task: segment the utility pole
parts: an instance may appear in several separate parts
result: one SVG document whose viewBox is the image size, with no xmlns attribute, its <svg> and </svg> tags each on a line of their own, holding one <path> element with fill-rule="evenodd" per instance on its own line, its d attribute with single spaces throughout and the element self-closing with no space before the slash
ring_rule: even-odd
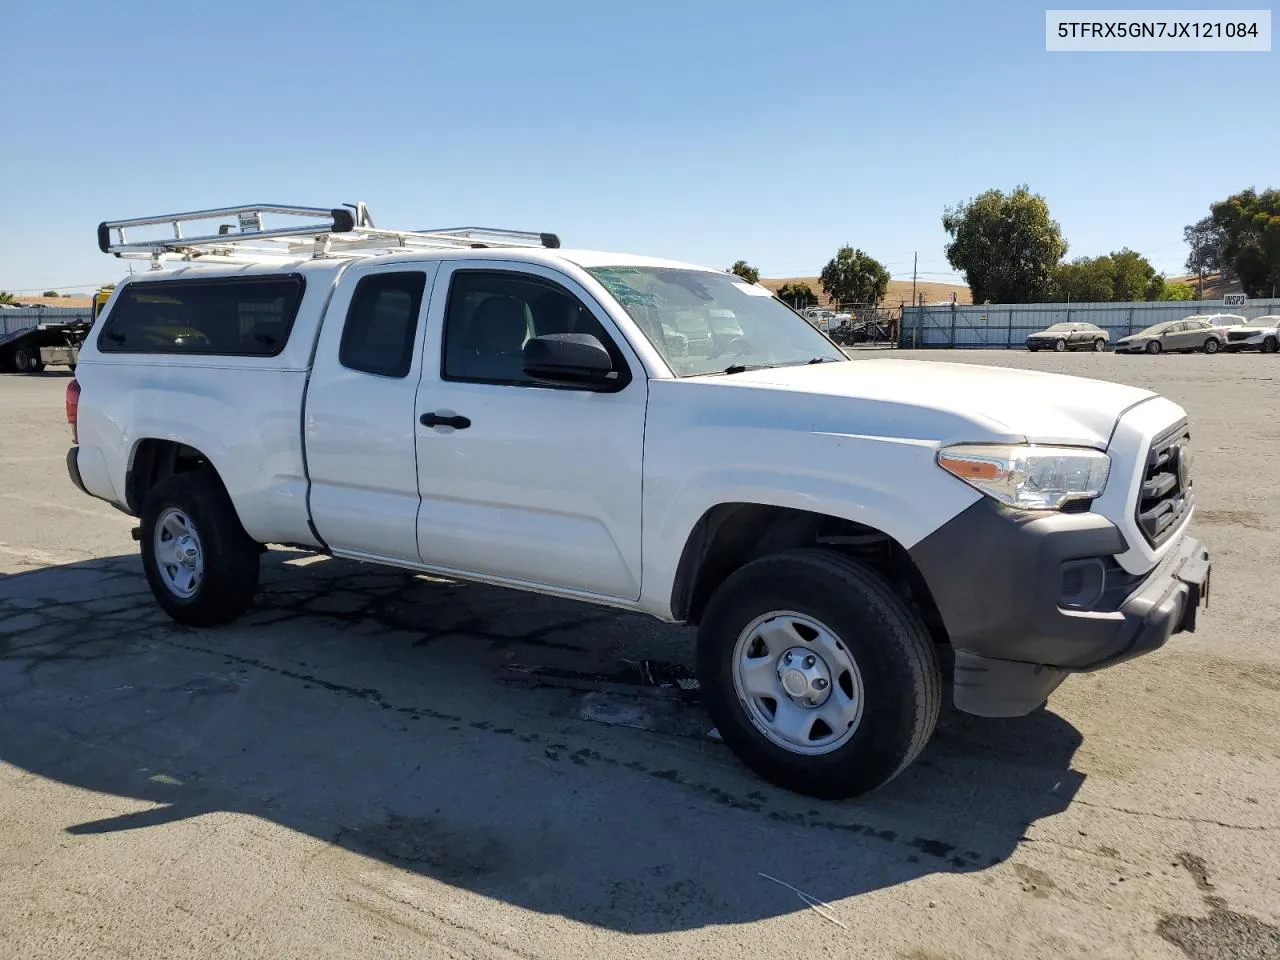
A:
<svg viewBox="0 0 1280 960">
<path fill-rule="evenodd" d="M 1203 300 L 1203 290 L 1204 266 L 1200 251 L 1200 239 L 1197 235 L 1196 246 L 1193 248 L 1197 266 L 1197 300 Z"/>
<path fill-rule="evenodd" d="M 917 300 L 916 294 L 917 270 L 918 258 L 918 252 L 913 252 L 913 292 L 912 297 L 913 305 Z"/>
</svg>

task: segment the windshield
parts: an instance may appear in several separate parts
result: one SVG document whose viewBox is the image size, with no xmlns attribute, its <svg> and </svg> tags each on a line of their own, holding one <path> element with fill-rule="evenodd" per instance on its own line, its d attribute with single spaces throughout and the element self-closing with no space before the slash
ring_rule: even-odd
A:
<svg viewBox="0 0 1280 960">
<path fill-rule="evenodd" d="M 1163 322 L 1165 323 L 1156 324 L 1138 332 L 1135 336 L 1152 336 L 1162 334 L 1171 324 L 1171 322 Z"/>
<path fill-rule="evenodd" d="M 813 361 L 837 361 L 849 359 L 806 320 L 773 298 L 765 288 L 747 283 L 734 275 L 694 269 L 647 267 L 607 266 L 588 270 L 627 311 L 677 376 L 684 377 L 762 367 L 803 364 Z"/>
<path fill-rule="evenodd" d="M 1046 328 L 1045 332 L 1064 332 L 1072 330 L 1072 324 L 1064 323 L 1057 323 Z"/>
</svg>

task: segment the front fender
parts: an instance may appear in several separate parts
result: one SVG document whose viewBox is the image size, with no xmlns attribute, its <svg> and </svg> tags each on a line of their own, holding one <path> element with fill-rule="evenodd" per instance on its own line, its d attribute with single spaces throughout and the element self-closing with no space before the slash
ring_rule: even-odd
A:
<svg viewBox="0 0 1280 960">
<path fill-rule="evenodd" d="M 644 495 L 643 609 L 664 619 L 672 619 L 671 596 L 685 545 L 705 513 L 723 503 L 747 503 L 796 509 L 848 520 L 883 532 L 908 549 L 980 498 L 981 494 L 939 469 L 934 460 L 938 444 L 932 441 L 813 432 L 777 432 L 749 450 L 735 444 L 732 451 L 710 440 L 694 447 L 698 460 L 666 451 L 647 456 Z M 761 454 L 767 452 L 767 463 L 760 464 Z"/>
</svg>

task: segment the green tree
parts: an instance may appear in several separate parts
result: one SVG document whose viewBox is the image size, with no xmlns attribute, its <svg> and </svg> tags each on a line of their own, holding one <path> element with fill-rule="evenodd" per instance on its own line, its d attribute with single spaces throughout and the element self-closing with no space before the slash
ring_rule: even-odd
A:
<svg viewBox="0 0 1280 960">
<path fill-rule="evenodd" d="M 759 282 L 759 270 L 753 267 L 743 260 L 737 260 L 729 270 L 734 274 L 753 284 Z"/>
<path fill-rule="evenodd" d="M 56 291 L 48 290 L 42 293 L 42 297 L 47 298 L 57 298 L 61 295 Z"/>
<path fill-rule="evenodd" d="M 0 304 L 11 304 L 15 302 L 14 296 L 10 293 L 6 291 L 0 291 Z"/>
<path fill-rule="evenodd" d="M 878 305 L 884 299 L 890 276 L 883 264 L 861 250 L 845 245 L 839 249 L 835 257 L 826 264 L 819 278 L 823 291 L 834 301 L 844 303 L 861 303 Z"/>
<path fill-rule="evenodd" d="M 1219 274 L 1225 272 L 1227 265 L 1223 252 L 1226 242 L 1226 236 L 1221 226 L 1215 222 L 1211 214 L 1194 223 L 1185 227 L 1183 232 L 1184 240 L 1191 249 L 1184 266 L 1188 272 L 1199 277 L 1208 274 Z"/>
<path fill-rule="evenodd" d="M 1054 301 L 1091 302 L 1113 301 L 1115 292 L 1114 275 L 1109 256 L 1089 258 L 1078 258 L 1070 262 L 1057 265 L 1053 271 L 1053 280 L 1049 296 Z"/>
<path fill-rule="evenodd" d="M 1196 288 L 1190 284 L 1178 282 L 1165 282 L 1157 299 L 1164 301 L 1191 301 L 1196 299 Z"/>
<path fill-rule="evenodd" d="M 778 289 L 776 296 L 797 310 L 801 310 L 817 305 L 818 297 L 807 283 L 798 281 L 785 283 Z"/>
<path fill-rule="evenodd" d="M 1049 295 L 1052 300 L 1068 300 L 1076 302 L 1100 302 L 1104 301 L 1125 302 L 1159 299 L 1165 285 L 1165 278 L 1157 272 L 1147 259 L 1137 252 L 1125 248 L 1103 256 L 1078 258 L 1055 267 Z"/>
<path fill-rule="evenodd" d="M 967 202 L 945 209 L 942 221 L 943 226 L 953 239 L 945 249 L 950 264 L 965 275 L 974 303 L 995 302 L 1016 303 L 1041 301 L 1051 288 L 1054 270 L 1068 249 L 1058 223 L 1051 218 L 1044 197 L 1031 193 L 1027 185 L 1020 185 L 1009 196 L 997 189 L 991 189 Z"/>
<path fill-rule="evenodd" d="M 1223 251 L 1224 258 L 1239 279 L 1246 294 L 1252 297 L 1270 297 L 1280 295 L 1280 190 L 1270 189 L 1259 193 L 1251 188 L 1212 205 L 1212 217 L 1225 236 Z"/>
<path fill-rule="evenodd" d="M 1119 251 L 1111 253 L 1109 257 L 1112 263 L 1114 283 L 1114 301 L 1125 302 L 1157 299 L 1160 289 L 1163 285 L 1163 278 L 1157 278 L 1157 272 L 1147 259 L 1135 251 L 1125 248 Z"/>
</svg>

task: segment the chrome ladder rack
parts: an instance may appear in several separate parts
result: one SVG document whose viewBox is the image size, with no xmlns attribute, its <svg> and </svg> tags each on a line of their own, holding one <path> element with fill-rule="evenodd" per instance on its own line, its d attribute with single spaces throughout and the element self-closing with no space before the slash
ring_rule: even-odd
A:
<svg viewBox="0 0 1280 960">
<path fill-rule="evenodd" d="M 407 249 L 450 249 L 488 247 L 519 247 L 560 248 L 560 239 L 554 234 L 479 227 L 462 227 L 407 231 L 376 228 L 364 202 L 328 208 L 270 204 L 254 204 L 103 222 L 97 228 L 98 249 L 120 258 L 151 259 L 153 269 L 160 269 L 162 260 L 201 261 L 223 263 L 252 263 L 279 259 L 367 256 Z M 219 224 L 217 233 L 184 237 L 183 223 L 235 217 L 236 223 Z M 129 241 L 126 230 L 169 224 L 173 236 Z M 322 222 L 267 228 L 264 214 Z"/>
</svg>

